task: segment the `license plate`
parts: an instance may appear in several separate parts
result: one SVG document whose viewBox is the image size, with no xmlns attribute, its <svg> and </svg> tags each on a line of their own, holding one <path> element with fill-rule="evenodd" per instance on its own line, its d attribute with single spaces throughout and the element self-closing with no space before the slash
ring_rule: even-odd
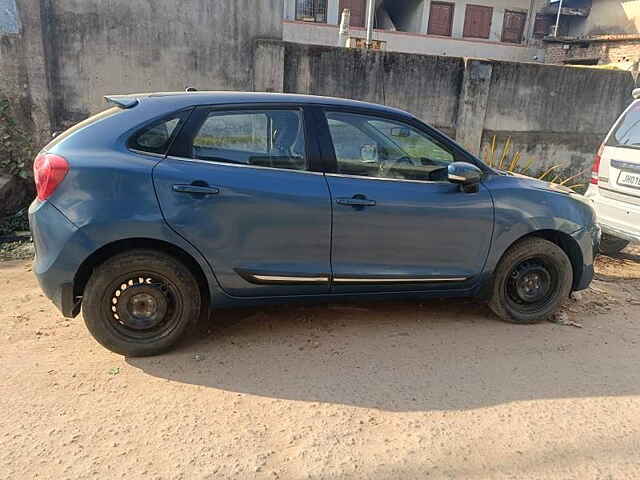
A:
<svg viewBox="0 0 640 480">
<path fill-rule="evenodd" d="M 640 188 L 640 173 L 634 173 L 622 171 L 618 179 L 618 184 L 620 185 L 632 187 L 636 188 Z"/>
</svg>

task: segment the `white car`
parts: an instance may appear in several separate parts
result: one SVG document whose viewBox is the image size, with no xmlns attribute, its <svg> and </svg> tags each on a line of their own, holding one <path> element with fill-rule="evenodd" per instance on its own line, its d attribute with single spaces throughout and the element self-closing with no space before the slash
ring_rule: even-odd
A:
<svg viewBox="0 0 640 480">
<path fill-rule="evenodd" d="M 603 254 L 614 254 L 619 252 L 631 242 L 640 242 L 640 88 L 633 91 L 634 101 L 616 122 L 597 154 L 593 165 L 590 185 L 585 195 L 591 200 L 596 211 L 603 233 L 600 249 Z"/>
</svg>

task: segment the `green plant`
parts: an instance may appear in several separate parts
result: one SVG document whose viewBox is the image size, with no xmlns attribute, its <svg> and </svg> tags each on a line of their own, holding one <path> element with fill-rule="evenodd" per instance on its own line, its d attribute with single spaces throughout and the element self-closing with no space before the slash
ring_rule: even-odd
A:
<svg viewBox="0 0 640 480">
<path fill-rule="evenodd" d="M 0 172 L 18 176 L 25 178 L 32 176 L 30 164 L 35 152 L 33 141 L 31 137 L 16 121 L 11 103 L 6 97 L 0 96 Z"/>
<path fill-rule="evenodd" d="M 485 161 L 489 166 L 502 170 L 523 175 L 528 175 L 534 165 L 535 159 L 530 159 L 523 168 L 519 168 L 520 162 L 522 158 L 522 152 L 518 151 L 512 153 L 513 145 L 512 138 L 508 137 L 497 159 L 496 155 L 498 152 L 497 137 L 493 136 L 491 144 L 488 149 Z M 582 171 L 563 180 L 558 173 L 551 177 L 551 174 L 559 169 L 561 165 L 555 165 L 542 172 L 536 178 L 567 187 L 573 190 L 580 190 L 586 186 L 583 184 L 570 184 L 571 182 L 584 175 L 588 170 Z"/>
<path fill-rule="evenodd" d="M 18 212 L 14 215 L 4 218 L 0 218 L 0 236 L 9 235 L 14 232 L 19 231 L 29 231 L 28 214 L 27 207 Z"/>
</svg>

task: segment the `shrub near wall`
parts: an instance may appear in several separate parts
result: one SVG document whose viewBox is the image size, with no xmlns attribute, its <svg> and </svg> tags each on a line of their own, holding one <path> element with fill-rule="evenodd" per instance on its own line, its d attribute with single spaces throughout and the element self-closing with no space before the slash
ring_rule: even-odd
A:
<svg viewBox="0 0 640 480">
<path fill-rule="evenodd" d="M 8 233 L 14 230 L 23 230 L 28 228 L 25 211 L 34 196 L 34 187 L 32 175 L 32 160 L 35 154 L 35 147 L 30 133 L 17 122 L 12 102 L 6 97 L 0 95 L 0 235 Z"/>
</svg>

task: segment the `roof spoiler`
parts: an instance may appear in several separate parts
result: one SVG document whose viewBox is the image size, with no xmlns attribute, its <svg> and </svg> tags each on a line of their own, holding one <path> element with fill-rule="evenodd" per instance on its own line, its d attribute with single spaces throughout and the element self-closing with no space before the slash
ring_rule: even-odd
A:
<svg viewBox="0 0 640 480">
<path fill-rule="evenodd" d="M 637 88 L 633 90 L 632 94 L 634 99 L 640 99 L 640 88 Z"/>
<path fill-rule="evenodd" d="M 129 109 L 134 107 L 139 104 L 139 99 L 137 98 L 126 96 L 104 96 L 107 103 L 111 104 L 123 109 Z"/>
</svg>

